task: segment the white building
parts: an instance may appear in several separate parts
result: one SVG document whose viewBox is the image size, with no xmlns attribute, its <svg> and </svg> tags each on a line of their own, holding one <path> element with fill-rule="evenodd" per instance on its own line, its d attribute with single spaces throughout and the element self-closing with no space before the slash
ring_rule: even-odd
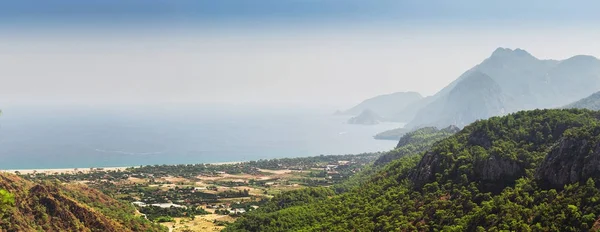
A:
<svg viewBox="0 0 600 232">
<path fill-rule="evenodd" d="M 146 203 L 139 201 L 135 201 L 137 202 L 132 202 L 132 204 L 140 207 L 144 207 L 147 206 Z"/>
<path fill-rule="evenodd" d="M 180 208 L 187 208 L 186 206 L 178 205 L 179 204 L 167 203 L 157 203 L 155 204 L 151 204 L 151 206 L 155 206 L 163 208 L 169 208 L 173 207 Z"/>
</svg>

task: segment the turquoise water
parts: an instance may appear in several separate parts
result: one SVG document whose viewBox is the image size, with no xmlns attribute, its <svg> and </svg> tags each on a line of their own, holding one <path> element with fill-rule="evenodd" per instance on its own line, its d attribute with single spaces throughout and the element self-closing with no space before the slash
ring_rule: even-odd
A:
<svg viewBox="0 0 600 232">
<path fill-rule="evenodd" d="M 154 164 L 172 164 L 241 161 L 273 158 L 311 156 L 323 154 L 352 154 L 364 152 L 385 151 L 394 147 L 396 141 L 382 141 L 372 139 L 373 134 L 401 126 L 400 124 L 386 123 L 373 126 L 353 125 L 346 124 L 347 117 L 333 116 L 328 111 L 283 109 L 274 108 L 264 109 L 249 108 L 199 107 L 190 106 L 182 107 L 121 106 L 119 107 L 25 107 L 3 108 L 4 113 L 0 120 L 0 169 L 23 169 L 132 166 Z"/>
</svg>

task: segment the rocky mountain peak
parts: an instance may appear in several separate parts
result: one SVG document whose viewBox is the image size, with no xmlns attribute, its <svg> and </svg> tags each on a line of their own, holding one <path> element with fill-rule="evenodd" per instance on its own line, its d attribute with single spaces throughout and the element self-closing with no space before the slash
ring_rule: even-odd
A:
<svg viewBox="0 0 600 232">
<path fill-rule="evenodd" d="M 517 57 L 536 58 L 528 52 L 522 49 L 518 48 L 514 49 L 498 47 L 491 55 L 492 58 L 497 57 L 495 58 L 506 57 Z"/>
</svg>

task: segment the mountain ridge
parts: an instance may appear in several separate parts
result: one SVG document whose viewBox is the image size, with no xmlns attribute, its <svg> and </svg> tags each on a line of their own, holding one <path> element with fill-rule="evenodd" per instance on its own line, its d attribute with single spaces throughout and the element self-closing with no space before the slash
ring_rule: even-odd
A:
<svg viewBox="0 0 600 232">
<path fill-rule="evenodd" d="M 577 55 L 564 60 L 541 60 L 522 49 L 518 48 L 514 50 L 506 48 L 498 48 L 487 58 L 479 64 L 468 70 L 433 96 L 434 100 L 430 102 L 425 102 L 418 111 L 415 118 L 407 124 L 407 129 L 422 126 L 433 126 L 442 127 L 454 124 L 459 124 L 463 126 L 477 119 L 482 119 L 486 118 L 471 118 L 461 123 L 443 122 L 438 116 L 443 117 L 447 114 L 443 109 L 453 89 L 462 81 L 475 73 L 482 73 L 488 76 L 498 84 L 506 100 L 504 104 L 504 110 L 488 116 L 495 116 L 527 109 L 559 107 L 584 97 L 600 89 L 600 60 L 592 56 L 582 55 Z M 477 91 L 466 89 L 465 91 Z M 468 116 L 457 116 L 468 118 Z"/>
</svg>

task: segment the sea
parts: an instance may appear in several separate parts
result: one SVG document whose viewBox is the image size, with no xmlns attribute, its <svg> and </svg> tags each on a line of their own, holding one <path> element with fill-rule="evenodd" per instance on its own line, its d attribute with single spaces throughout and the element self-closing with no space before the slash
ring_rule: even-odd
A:
<svg viewBox="0 0 600 232">
<path fill-rule="evenodd" d="M 331 110 L 285 107 L 200 106 L 188 105 L 182 106 L 122 105 L 90 105 L 86 106 L 23 106 L 3 107 L 0 119 L 0 169 L 40 169 L 96 167 L 124 167 L 161 164 L 187 164 L 244 161 L 289 157 L 302 157 L 322 155 L 356 154 L 367 152 L 388 151 L 396 145 L 396 141 L 376 140 L 372 136 L 383 131 L 404 126 L 400 123 L 383 123 L 376 125 L 353 125 L 345 123 L 350 116 L 334 116 Z"/>
</svg>

